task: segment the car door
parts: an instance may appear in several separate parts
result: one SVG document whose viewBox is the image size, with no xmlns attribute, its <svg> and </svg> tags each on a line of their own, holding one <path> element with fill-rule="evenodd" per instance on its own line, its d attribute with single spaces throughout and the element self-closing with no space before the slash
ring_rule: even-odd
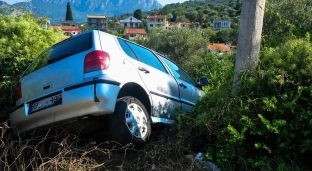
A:
<svg viewBox="0 0 312 171">
<path fill-rule="evenodd" d="M 154 53 L 148 49 L 128 41 L 120 39 L 118 40 L 124 51 L 133 59 L 130 59 L 133 64 L 137 69 L 139 74 L 152 97 L 152 118 L 153 122 L 167 122 L 161 119 L 168 119 L 172 120 L 176 119 L 176 109 L 179 108 L 181 109 L 181 104 L 179 96 L 179 90 L 178 85 L 176 81 L 172 75 L 170 75 L 163 65 Z M 127 47 L 123 44 L 125 43 L 127 44 L 134 54 L 131 53 Z M 136 56 L 138 60 L 134 60 L 133 56 Z"/>
<path fill-rule="evenodd" d="M 167 65 L 177 81 L 179 86 L 180 96 L 180 97 L 182 104 L 182 110 L 183 112 L 187 112 L 191 110 L 195 105 L 200 96 L 199 91 L 196 86 L 196 82 L 192 79 L 192 77 L 187 74 L 183 69 L 168 59 L 164 57 L 161 57 L 161 58 Z"/>
</svg>

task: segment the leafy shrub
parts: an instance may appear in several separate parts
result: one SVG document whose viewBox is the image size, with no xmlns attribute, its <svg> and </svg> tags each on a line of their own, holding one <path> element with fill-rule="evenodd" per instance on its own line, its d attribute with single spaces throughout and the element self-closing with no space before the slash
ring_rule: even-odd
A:
<svg viewBox="0 0 312 171">
<path fill-rule="evenodd" d="M 203 31 L 199 29 L 191 28 L 192 29 L 187 28 L 181 29 L 177 27 L 169 30 L 159 29 L 152 29 L 149 33 L 149 40 L 143 40 L 137 42 L 143 45 L 160 53 L 171 59 L 184 68 L 189 73 L 195 78 L 199 78 L 203 76 L 201 71 L 204 63 L 202 56 L 204 54 L 207 52 L 207 48 L 209 37 L 213 34 L 212 30 L 208 29 Z"/>
<path fill-rule="evenodd" d="M 4 15 L 0 15 L 0 83 L 0 107 L 2 110 L 0 114 L 5 112 L 10 108 L 10 104 L 15 100 L 12 100 L 15 88 L 16 82 L 31 61 L 35 57 L 42 51 L 49 46 L 65 38 L 63 34 L 60 30 L 46 29 L 42 28 L 40 25 L 41 20 L 37 19 L 33 16 L 25 12 L 22 16 Z"/>
<path fill-rule="evenodd" d="M 192 119 L 183 114 L 180 118 L 180 122 L 184 125 L 185 132 L 198 139 L 201 138 L 202 147 L 207 151 L 206 157 L 217 162 L 220 166 L 224 166 L 230 163 L 238 169 L 247 168 L 258 170 L 265 168 L 267 164 L 279 157 L 290 163 L 294 163 L 299 167 L 305 169 L 311 169 L 309 163 L 312 158 L 312 142 L 310 137 L 312 136 L 312 114 L 311 110 L 312 90 L 312 82 L 311 78 L 312 70 L 312 53 L 311 42 L 304 40 L 291 40 L 276 48 L 267 48 L 262 51 L 261 56 L 261 60 L 254 75 L 241 74 L 242 83 L 239 91 L 236 95 L 232 93 L 232 79 L 219 79 L 221 86 L 208 87 L 207 95 L 198 103 Z M 224 70 L 222 76 L 226 78 L 233 78 L 233 65 L 227 62 L 224 66 L 232 69 Z M 198 144 L 198 141 L 193 144 Z"/>
<path fill-rule="evenodd" d="M 287 40 L 291 38 L 303 38 L 306 34 L 311 32 L 312 21 L 307 19 L 312 14 L 311 5 L 311 0 L 271 0 L 267 1 L 265 11 L 262 37 L 263 35 L 262 43 L 263 45 L 272 47 L 278 46 Z"/>
</svg>

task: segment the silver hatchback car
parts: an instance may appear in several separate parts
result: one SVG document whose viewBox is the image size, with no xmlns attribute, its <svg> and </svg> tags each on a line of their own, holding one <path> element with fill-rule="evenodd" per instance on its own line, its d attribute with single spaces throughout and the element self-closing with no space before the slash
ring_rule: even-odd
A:
<svg viewBox="0 0 312 171">
<path fill-rule="evenodd" d="M 16 99 L 16 105 L 10 114 L 10 124 L 20 132 L 24 132 L 40 127 L 50 126 L 72 121 L 89 116 L 108 117 L 108 124 L 113 137 L 121 143 L 143 144 L 151 134 L 151 123 L 163 123 L 170 124 L 176 119 L 177 115 L 176 109 L 180 109 L 184 112 L 190 111 L 201 95 L 201 86 L 208 84 L 207 78 L 202 78 L 199 83 L 195 82 L 185 71 L 173 62 L 161 55 L 149 49 L 124 39 L 99 31 L 89 31 L 65 40 L 45 50 L 30 64 L 22 76 L 15 93 Z"/>
</svg>

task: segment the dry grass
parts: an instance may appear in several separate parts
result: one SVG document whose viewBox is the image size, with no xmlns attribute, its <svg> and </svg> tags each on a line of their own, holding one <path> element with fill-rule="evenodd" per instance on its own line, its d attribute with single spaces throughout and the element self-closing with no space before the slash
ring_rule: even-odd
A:
<svg viewBox="0 0 312 171">
<path fill-rule="evenodd" d="M 0 167 L 5 171 L 26 171 L 30 170 L 41 171 L 72 171 L 115 170 L 169 170 L 207 170 L 201 168 L 197 162 L 192 159 L 185 157 L 191 152 L 186 144 L 180 143 L 176 135 L 177 130 L 171 126 L 166 129 L 155 130 L 148 144 L 144 147 L 140 149 L 135 149 L 130 145 L 122 146 L 115 142 L 109 141 L 96 141 L 89 137 L 85 137 L 78 134 L 73 134 L 67 133 L 66 129 L 59 129 L 56 131 L 47 130 L 43 132 L 34 132 L 26 137 L 16 136 L 13 132 L 13 128 L 10 128 L 6 122 L 0 124 Z"/>
<path fill-rule="evenodd" d="M 0 168 L 6 171 L 14 171 L 18 170 L 21 171 L 34 170 L 38 171 L 67 170 L 79 170 L 83 171 L 88 170 L 98 170 L 104 166 L 108 162 L 113 151 L 118 150 L 115 142 L 106 142 L 98 145 L 95 141 L 83 142 L 78 135 L 70 134 L 63 130 L 55 132 L 48 130 L 43 133 L 45 134 L 34 132 L 23 139 L 19 136 L 15 136 L 13 132 L 13 128 L 9 128 L 6 123 L 2 123 L 0 127 L 2 134 L 1 138 L 0 159 Z M 94 156 L 101 156 L 105 156 L 106 160 L 99 163 Z M 111 149 L 99 148 L 105 144 L 110 144 Z"/>
</svg>

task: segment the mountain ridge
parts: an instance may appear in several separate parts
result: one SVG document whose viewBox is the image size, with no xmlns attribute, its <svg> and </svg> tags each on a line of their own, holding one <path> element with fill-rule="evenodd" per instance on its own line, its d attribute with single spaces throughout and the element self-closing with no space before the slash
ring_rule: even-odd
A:
<svg viewBox="0 0 312 171">
<path fill-rule="evenodd" d="M 143 11 L 147 11 L 160 8 L 163 6 L 156 0 L 87 0 L 89 1 L 81 0 L 33 0 L 28 2 L 21 2 L 10 5 L 13 7 L 21 7 L 36 14 L 41 16 L 45 16 L 51 19 L 51 24 L 59 24 L 61 20 L 65 20 L 66 6 L 68 1 L 70 3 L 74 20 L 79 22 L 83 22 L 87 20 L 87 14 L 99 14 L 108 16 L 119 15 L 135 11 L 136 9 L 140 9 Z M 5 3 L 4 1 L 0 1 L 0 4 Z"/>
</svg>

